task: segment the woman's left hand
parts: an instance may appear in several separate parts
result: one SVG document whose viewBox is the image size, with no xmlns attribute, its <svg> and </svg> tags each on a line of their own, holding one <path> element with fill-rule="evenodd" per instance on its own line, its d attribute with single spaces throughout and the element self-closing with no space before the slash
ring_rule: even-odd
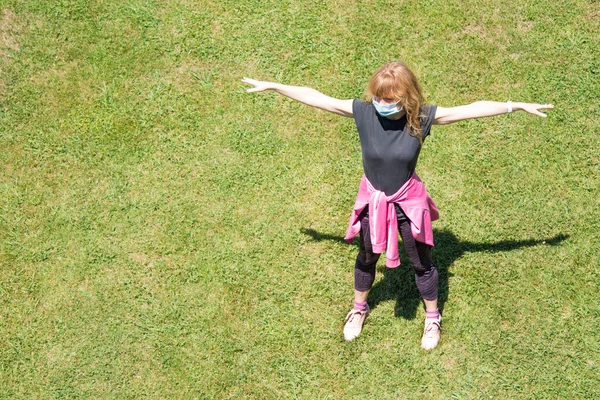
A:
<svg viewBox="0 0 600 400">
<path fill-rule="evenodd" d="M 541 110 L 548 109 L 552 109 L 555 107 L 551 104 L 544 104 L 524 103 L 517 103 L 519 104 L 515 104 L 515 109 L 520 109 L 529 113 L 532 114 L 542 117 L 547 117 L 547 115 L 539 111 Z"/>
</svg>

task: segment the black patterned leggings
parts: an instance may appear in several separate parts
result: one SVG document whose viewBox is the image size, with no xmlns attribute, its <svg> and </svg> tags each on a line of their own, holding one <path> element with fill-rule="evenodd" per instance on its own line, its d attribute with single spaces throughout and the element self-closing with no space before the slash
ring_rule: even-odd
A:
<svg viewBox="0 0 600 400">
<path fill-rule="evenodd" d="M 413 237 L 411 232 L 410 223 L 404 215 L 400 208 L 396 206 L 396 210 L 398 215 L 398 226 L 400 235 L 404 244 L 405 249 L 415 272 L 415 278 L 416 284 L 421 295 L 425 300 L 436 300 L 438 296 L 438 272 L 434 265 L 430 255 L 431 246 L 417 241 Z M 369 219 L 368 213 L 366 208 L 361 215 L 360 250 L 356 260 L 354 272 L 355 278 L 355 282 L 354 286 L 357 291 L 366 291 L 370 290 L 374 282 L 376 270 L 376 264 L 381 254 L 373 253 L 370 236 Z"/>
</svg>

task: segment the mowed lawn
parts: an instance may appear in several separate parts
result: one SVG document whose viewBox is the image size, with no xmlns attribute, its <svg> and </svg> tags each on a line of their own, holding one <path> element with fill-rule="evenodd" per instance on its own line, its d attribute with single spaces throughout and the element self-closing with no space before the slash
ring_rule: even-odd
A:
<svg viewBox="0 0 600 400">
<path fill-rule="evenodd" d="M 0 4 L 0 398 L 13 399 L 430 399 L 600 399 L 600 240 L 600 1 L 399 1 L 23 0 L 3 0 Z M 403 59 L 419 77 L 429 103 L 447 107 L 485 100 L 554 103 L 545 120 L 521 112 L 434 128 L 424 146 L 417 170 L 440 209 L 433 256 L 440 272 L 440 303 L 444 318 L 442 341 L 433 352 L 419 349 L 424 313 L 406 256 L 397 270 L 386 270 L 382 260 L 369 302 L 373 310 L 359 339 L 345 343 L 341 323 L 352 304 L 354 260 L 359 246 L 342 241 L 362 171 L 360 147 L 353 121 L 301 105 L 273 93 L 246 94 L 242 76 L 312 87 L 339 99 L 361 97 L 369 77 L 385 61 Z"/>
</svg>

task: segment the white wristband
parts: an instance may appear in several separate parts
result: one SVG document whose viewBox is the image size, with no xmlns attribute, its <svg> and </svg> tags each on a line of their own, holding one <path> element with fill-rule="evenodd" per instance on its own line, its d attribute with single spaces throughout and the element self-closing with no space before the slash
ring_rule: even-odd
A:
<svg viewBox="0 0 600 400">
<path fill-rule="evenodd" d="M 513 111 L 512 105 L 512 101 L 508 100 L 510 101 L 507 101 L 507 108 L 508 108 L 507 112 L 510 113 Z"/>
</svg>

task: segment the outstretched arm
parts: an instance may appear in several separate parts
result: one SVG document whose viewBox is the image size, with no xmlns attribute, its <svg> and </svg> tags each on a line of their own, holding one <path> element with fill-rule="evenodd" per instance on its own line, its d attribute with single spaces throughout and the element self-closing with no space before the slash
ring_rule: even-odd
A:
<svg viewBox="0 0 600 400">
<path fill-rule="evenodd" d="M 443 125 L 469 119 L 487 117 L 503 114 L 508 112 L 521 110 L 542 117 L 546 117 L 546 114 L 541 113 L 539 110 L 555 108 L 550 104 L 540 104 L 516 102 L 514 103 L 509 102 L 479 101 L 472 104 L 448 108 L 437 107 L 434 124 Z"/>
<path fill-rule="evenodd" d="M 347 100 L 343 100 L 330 97 L 312 88 L 286 85 L 273 82 L 260 81 L 248 78 L 245 78 L 241 81 L 255 87 L 247 89 L 247 92 L 258 92 L 267 90 L 271 90 L 308 105 L 314 107 L 340 115 L 347 117 L 352 117 L 352 99 Z"/>
</svg>

